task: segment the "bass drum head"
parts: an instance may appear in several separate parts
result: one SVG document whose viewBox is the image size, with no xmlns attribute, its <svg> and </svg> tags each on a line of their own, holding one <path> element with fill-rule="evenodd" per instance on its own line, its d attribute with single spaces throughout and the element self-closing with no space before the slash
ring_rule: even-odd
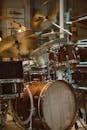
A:
<svg viewBox="0 0 87 130">
<path fill-rule="evenodd" d="M 27 85 L 22 94 L 17 98 L 13 100 L 12 100 L 11 104 L 14 118 L 14 120 L 16 120 L 19 124 L 24 125 L 28 125 L 32 117 L 33 111 L 33 100 L 32 95 L 29 89 L 28 88 L 29 85 Z"/>
<path fill-rule="evenodd" d="M 68 129 L 75 123 L 75 119 L 77 114 L 77 110 L 76 99 L 72 89 L 72 86 L 66 82 L 61 80 L 53 82 L 49 87 L 48 87 L 46 92 L 45 93 L 43 97 L 42 106 L 43 118 L 47 125 L 53 130 L 63 130 Z"/>
</svg>

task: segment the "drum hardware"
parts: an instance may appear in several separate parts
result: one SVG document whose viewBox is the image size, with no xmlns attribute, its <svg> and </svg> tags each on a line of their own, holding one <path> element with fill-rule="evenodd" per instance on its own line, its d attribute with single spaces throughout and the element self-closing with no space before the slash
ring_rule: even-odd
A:
<svg viewBox="0 0 87 130">
<path fill-rule="evenodd" d="M 47 79 L 50 80 L 51 80 L 50 70 L 49 66 L 50 67 L 48 62 L 47 67 Z"/>
<path fill-rule="evenodd" d="M 21 92 L 22 92 L 24 87 L 23 82 L 18 82 L 12 81 L 11 83 L 11 79 L 10 81 L 7 81 L 3 82 L 5 81 L 0 82 L 0 99 L 2 100 L 6 99 L 5 100 L 13 99 L 19 96 Z"/>
<path fill-rule="evenodd" d="M 63 30 L 65 32 L 71 36 L 72 36 L 72 33 L 67 30 L 63 28 L 57 24 L 53 22 L 52 24 L 59 29 Z"/>
<path fill-rule="evenodd" d="M 63 80 L 65 76 L 64 77 L 64 72 L 61 70 L 57 70 L 56 73 L 56 79 L 59 80 Z"/>
<path fill-rule="evenodd" d="M 0 98 L 0 129 L 4 129 L 5 127 L 6 116 L 8 108 L 8 102 L 5 100 L 1 100 Z"/>
</svg>

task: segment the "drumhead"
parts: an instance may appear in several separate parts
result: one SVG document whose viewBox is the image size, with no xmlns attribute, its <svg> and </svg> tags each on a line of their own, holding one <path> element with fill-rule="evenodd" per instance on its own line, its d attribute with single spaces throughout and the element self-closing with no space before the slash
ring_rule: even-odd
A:
<svg viewBox="0 0 87 130">
<path fill-rule="evenodd" d="M 43 101 L 42 106 L 43 116 L 44 120 L 49 127 L 53 130 L 64 130 L 70 128 L 74 123 L 77 111 L 76 99 L 71 86 L 67 82 L 60 80 L 58 81 L 56 81 L 52 83 L 51 84 L 47 89 L 43 97 Z"/>
</svg>

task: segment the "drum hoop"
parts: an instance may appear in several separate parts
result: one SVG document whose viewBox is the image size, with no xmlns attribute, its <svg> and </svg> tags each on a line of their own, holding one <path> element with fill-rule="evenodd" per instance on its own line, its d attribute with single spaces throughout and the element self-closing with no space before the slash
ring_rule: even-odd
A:
<svg viewBox="0 0 87 130">
<path fill-rule="evenodd" d="M 43 88 L 40 93 L 38 100 L 38 114 L 40 119 L 42 120 L 42 118 L 40 112 L 40 104 L 42 96 L 45 91 L 46 90 L 47 90 L 49 86 L 51 83 L 52 82 L 48 82 Z"/>
<path fill-rule="evenodd" d="M 33 98 L 31 93 L 29 89 L 29 85 L 26 85 L 26 87 L 29 97 L 30 97 L 31 109 L 29 117 L 24 121 L 21 120 L 17 114 L 17 113 L 14 112 L 14 109 L 12 109 L 15 114 L 15 117 L 17 120 L 21 125 L 25 125 L 29 123 L 30 120 L 31 122 L 33 113 L 34 107 Z"/>
</svg>

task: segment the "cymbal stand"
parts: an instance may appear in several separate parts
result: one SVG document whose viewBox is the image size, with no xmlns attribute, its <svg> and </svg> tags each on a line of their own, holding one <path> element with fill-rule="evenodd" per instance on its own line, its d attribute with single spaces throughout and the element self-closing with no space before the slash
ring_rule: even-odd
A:
<svg viewBox="0 0 87 130">
<path fill-rule="evenodd" d="M 29 73 L 32 73 L 30 72 L 29 71 L 31 71 L 30 61 L 28 60 L 28 74 Z M 29 74 L 29 80 L 31 83 L 31 75 Z M 30 58 L 29 57 L 29 59 L 30 59 Z"/>
<path fill-rule="evenodd" d="M 48 57 L 47 65 L 47 80 L 51 80 L 50 71 L 50 62 Z M 49 53 L 47 51 L 48 55 L 49 58 Z"/>
<path fill-rule="evenodd" d="M 69 58 L 67 54 L 66 56 L 67 62 L 66 61 L 66 66 L 68 75 L 68 79 L 69 83 L 72 83 L 71 71 L 69 62 Z"/>
<path fill-rule="evenodd" d="M 33 130 L 32 125 L 32 117 L 31 117 L 28 130 Z"/>
<path fill-rule="evenodd" d="M 84 129 L 85 130 L 87 130 L 87 128 L 86 127 L 80 119 L 78 116 L 78 120 Z"/>
</svg>

